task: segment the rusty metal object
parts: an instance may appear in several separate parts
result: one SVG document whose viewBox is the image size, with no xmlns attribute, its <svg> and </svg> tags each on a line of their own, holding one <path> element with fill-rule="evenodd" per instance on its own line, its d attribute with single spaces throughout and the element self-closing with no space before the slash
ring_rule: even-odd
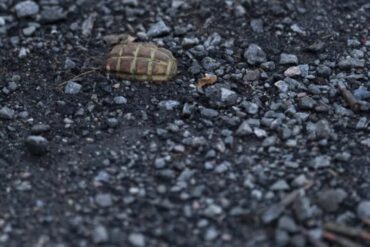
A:
<svg viewBox="0 0 370 247">
<path fill-rule="evenodd" d="M 109 53 L 104 64 L 104 68 L 107 72 L 115 74 L 124 79 L 131 80 L 138 80 L 143 81 L 145 80 L 158 82 L 169 80 L 175 76 L 177 72 L 177 63 L 172 53 L 166 49 L 157 47 L 156 45 L 145 43 L 125 41 L 115 45 Z"/>
</svg>

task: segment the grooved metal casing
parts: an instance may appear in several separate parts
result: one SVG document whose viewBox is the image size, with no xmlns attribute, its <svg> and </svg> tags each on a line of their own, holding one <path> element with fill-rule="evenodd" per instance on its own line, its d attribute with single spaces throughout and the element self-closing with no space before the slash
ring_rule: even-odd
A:
<svg viewBox="0 0 370 247">
<path fill-rule="evenodd" d="M 177 74 L 177 62 L 173 55 L 168 49 L 160 48 L 152 44 L 142 43 L 128 43 L 126 44 L 119 44 L 113 47 L 113 48 L 108 55 L 104 67 L 106 71 L 117 74 L 120 78 L 126 79 L 156 81 L 167 81 Z"/>
</svg>

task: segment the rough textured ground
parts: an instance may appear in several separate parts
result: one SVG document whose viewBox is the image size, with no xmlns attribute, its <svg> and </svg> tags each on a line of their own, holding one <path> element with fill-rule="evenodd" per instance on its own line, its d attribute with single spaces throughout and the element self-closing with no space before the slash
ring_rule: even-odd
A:
<svg viewBox="0 0 370 247">
<path fill-rule="evenodd" d="M 370 217 L 370 171 L 368 111 L 353 112 L 339 91 L 337 86 L 342 83 L 359 99 L 366 101 L 370 96 L 370 39 L 369 35 L 370 5 L 367 0 L 254 0 L 229 1 L 225 0 L 184 1 L 176 0 L 77 0 L 38 0 L 34 3 L 11 0 L 1 0 L 0 8 L 0 246 L 14 247 L 153 246 L 332 246 L 322 236 L 324 224 L 331 222 L 366 228 L 362 220 Z M 162 85 L 125 81 L 104 73 L 94 73 L 63 83 L 78 74 L 100 65 L 108 48 L 102 37 L 114 33 L 128 33 L 143 41 L 150 41 L 171 50 L 179 62 L 179 74 L 175 79 Z M 219 78 L 216 84 L 200 89 L 195 87 L 196 81 L 205 73 L 213 73 Z M 359 244 L 370 246 L 365 242 L 353 239 Z M 155 28 L 161 20 L 165 26 Z"/>
</svg>

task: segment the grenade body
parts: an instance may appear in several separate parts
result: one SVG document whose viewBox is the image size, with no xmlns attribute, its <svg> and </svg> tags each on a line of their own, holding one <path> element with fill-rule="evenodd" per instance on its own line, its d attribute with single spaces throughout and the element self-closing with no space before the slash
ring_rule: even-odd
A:
<svg viewBox="0 0 370 247">
<path fill-rule="evenodd" d="M 152 44 L 131 42 L 129 43 L 123 43 L 114 46 L 108 55 L 105 62 L 104 67 L 107 72 L 113 73 L 124 79 L 130 80 L 151 81 L 159 82 L 169 80 L 177 74 L 177 62 L 173 55 L 168 49 L 160 48 Z"/>
</svg>

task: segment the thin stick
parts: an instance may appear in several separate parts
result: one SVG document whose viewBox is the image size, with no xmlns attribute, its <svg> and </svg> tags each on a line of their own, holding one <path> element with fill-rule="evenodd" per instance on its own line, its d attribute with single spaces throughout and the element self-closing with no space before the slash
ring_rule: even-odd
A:
<svg viewBox="0 0 370 247">
<path fill-rule="evenodd" d="M 355 111 L 359 111 L 361 108 L 361 104 L 354 96 L 346 87 L 343 82 L 339 82 L 338 85 L 339 88 L 342 94 L 342 95 L 345 99 L 349 105 L 352 110 Z"/>
<path fill-rule="evenodd" d="M 68 83 L 70 81 L 72 81 L 76 79 L 86 75 L 89 74 L 90 74 L 96 71 L 100 70 L 100 68 L 96 67 L 98 68 L 93 68 L 93 69 L 79 74 L 70 79 L 67 80 L 62 82 L 63 83 L 58 84 L 57 88 L 61 87 Z"/>
<path fill-rule="evenodd" d="M 367 232 L 359 228 L 348 227 L 348 226 L 336 224 L 334 223 L 329 223 L 324 226 L 324 228 L 328 231 L 329 231 L 344 235 L 352 237 L 360 238 L 364 240 L 370 241 L 370 233 Z"/>
<path fill-rule="evenodd" d="M 363 247 L 365 246 L 356 243 L 351 240 L 344 237 L 339 236 L 333 233 L 332 233 L 325 231 L 322 234 L 322 236 L 326 239 L 336 243 L 341 246 L 344 247 Z"/>
</svg>

